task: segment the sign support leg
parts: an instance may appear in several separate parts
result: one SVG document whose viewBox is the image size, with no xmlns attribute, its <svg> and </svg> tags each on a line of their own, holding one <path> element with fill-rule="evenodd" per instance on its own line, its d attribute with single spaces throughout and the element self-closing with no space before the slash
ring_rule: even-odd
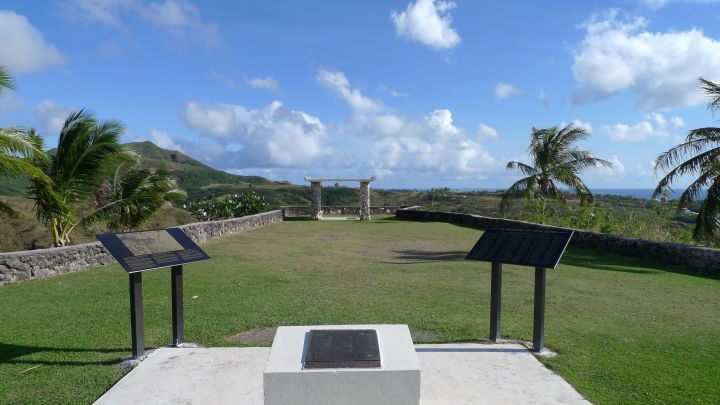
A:
<svg viewBox="0 0 720 405">
<path fill-rule="evenodd" d="M 535 267 L 535 284 L 534 307 L 533 340 L 533 352 L 541 352 L 544 346 L 544 323 L 545 301 L 546 275 L 546 269 L 541 267 Z"/>
<path fill-rule="evenodd" d="M 138 272 L 129 274 L 131 325 L 132 349 L 133 358 L 136 359 L 144 355 L 144 323 L 143 308 L 142 285 L 142 273 Z"/>
<path fill-rule="evenodd" d="M 173 343 L 173 347 L 177 347 L 184 342 L 184 319 L 183 296 L 183 269 L 182 265 L 171 267 L 171 284 L 172 306 Z"/>
<path fill-rule="evenodd" d="M 491 292 L 490 315 L 490 340 L 494 342 L 498 341 L 500 337 L 501 309 L 501 295 L 502 273 L 502 263 L 492 262 L 491 275 Z"/>
</svg>

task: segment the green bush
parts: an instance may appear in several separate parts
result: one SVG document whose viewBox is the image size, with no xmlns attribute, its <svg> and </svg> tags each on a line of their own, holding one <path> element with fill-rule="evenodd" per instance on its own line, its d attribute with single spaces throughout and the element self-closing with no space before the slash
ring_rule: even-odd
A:
<svg viewBox="0 0 720 405">
<path fill-rule="evenodd" d="M 208 199 L 197 202 L 193 202 L 182 207 L 188 210 L 194 218 L 204 221 L 209 221 L 233 218 L 256 214 L 263 211 L 268 206 L 264 198 L 252 192 L 247 192 L 240 194 L 234 194 L 222 199 Z"/>
</svg>

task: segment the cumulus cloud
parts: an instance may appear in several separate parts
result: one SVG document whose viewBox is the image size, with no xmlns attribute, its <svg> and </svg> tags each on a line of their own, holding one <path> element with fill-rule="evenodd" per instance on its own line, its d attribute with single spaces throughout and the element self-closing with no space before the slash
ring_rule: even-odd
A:
<svg viewBox="0 0 720 405">
<path fill-rule="evenodd" d="M 271 90 L 275 91 L 279 91 L 279 81 L 270 77 L 263 78 L 252 78 L 246 80 L 249 85 L 254 88 Z"/>
<path fill-rule="evenodd" d="M 631 18 L 620 18 L 616 9 L 602 15 L 595 15 L 584 26 L 586 33 L 584 40 L 574 52 L 573 74 L 579 86 L 574 96 L 574 102 L 604 99 L 626 90 L 637 93 L 639 107 L 645 110 L 689 106 L 703 103 L 705 99 L 697 84 L 697 76 L 712 77 L 720 70 L 720 42 L 706 36 L 699 29 L 661 33 L 647 31 L 647 21 L 641 17 Z"/>
<path fill-rule="evenodd" d="M 673 2 L 676 3 L 689 3 L 704 4 L 715 3 L 719 0 L 639 0 L 640 4 L 654 10 L 659 9 Z"/>
<path fill-rule="evenodd" d="M 495 94 L 496 98 L 500 99 L 504 99 L 521 94 L 521 91 L 516 87 L 510 84 L 502 82 L 498 82 L 495 88 Z"/>
<path fill-rule="evenodd" d="M 572 121 L 568 123 L 563 121 L 558 124 L 558 128 L 562 128 L 568 125 L 584 129 L 586 132 L 590 133 L 594 130 L 593 129 L 591 122 L 587 121 L 585 121 L 576 118 Z"/>
<path fill-rule="evenodd" d="M 59 135 L 60 132 L 68 115 L 74 111 L 77 111 L 75 107 L 57 104 L 47 98 L 39 104 L 33 113 L 33 117 L 35 118 L 39 125 L 40 130 L 46 135 L 55 136 Z"/>
<path fill-rule="evenodd" d="M 179 151 L 183 152 L 183 146 L 173 140 L 171 136 L 166 132 L 154 128 L 150 128 L 150 134 L 149 132 L 151 141 L 161 148 L 166 149 Z"/>
<path fill-rule="evenodd" d="M 186 124 L 192 129 L 214 140 L 224 149 L 224 153 L 217 155 L 222 157 L 224 167 L 242 168 L 253 167 L 308 167 L 332 156 L 335 150 L 325 144 L 324 139 L 327 134 L 326 126 L 316 117 L 302 111 L 290 110 L 277 100 L 265 107 L 258 109 L 248 109 L 240 105 L 230 104 L 203 104 L 196 102 L 186 102 L 184 114 Z"/>
<path fill-rule="evenodd" d="M 461 37 L 452 26 L 452 16 L 449 11 L 457 7 L 455 3 L 450 1 L 428 0 L 417 0 L 413 3 L 409 3 L 405 11 L 392 11 L 391 17 L 395 27 L 397 36 L 419 42 L 436 50 L 450 49 L 458 45 L 461 41 Z"/>
<path fill-rule="evenodd" d="M 654 112 L 645 116 L 645 120 L 632 124 L 619 123 L 612 125 L 605 125 L 602 129 L 605 134 L 613 141 L 643 141 L 649 139 L 664 139 L 668 137 L 673 127 L 678 128 L 684 125 L 684 120 L 680 117 L 672 117 L 669 122 L 662 114 Z"/>
<path fill-rule="evenodd" d="M 7 66 L 12 74 L 22 74 L 34 72 L 52 66 L 66 63 L 67 59 L 55 46 L 45 40 L 41 32 L 36 29 L 26 17 L 9 10 L 0 10 L 0 56 L 0 66 Z"/>
<path fill-rule="evenodd" d="M 547 106 L 551 105 L 553 102 L 552 98 L 551 98 L 546 94 L 544 90 L 540 90 L 538 97 L 539 101 L 544 105 Z"/>
<path fill-rule="evenodd" d="M 499 137 L 499 134 L 497 130 L 483 123 L 478 124 L 477 132 L 476 130 L 477 136 L 481 139 L 495 139 Z"/>
<path fill-rule="evenodd" d="M 215 71 L 212 71 L 206 75 L 206 79 L 216 81 L 222 84 L 229 89 L 235 91 L 239 90 L 243 86 L 235 80 L 227 76 Z"/>
<path fill-rule="evenodd" d="M 197 6 L 188 0 L 168 0 L 145 2 L 138 0 L 73 0 L 66 5 L 66 14 L 72 19 L 84 19 L 109 25 L 118 28 L 124 25 L 123 19 L 130 17 L 138 17 L 157 29 L 164 31 L 180 39 L 201 42 L 207 45 L 218 45 L 220 41 L 219 28 L 216 23 L 203 20 Z"/>
<path fill-rule="evenodd" d="M 437 109 L 415 118 L 402 115 L 385 106 L 380 100 L 375 100 L 366 96 L 358 89 L 353 87 L 344 73 L 338 71 L 320 70 L 316 76 L 318 83 L 332 91 L 334 95 L 346 102 L 353 112 L 352 121 L 342 126 L 342 131 L 361 138 L 372 139 L 370 155 L 368 166 L 377 174 L 382 176 L 409 173 L 414 175 L 433 174 L 448 176 L 480 175 L 497 164 L 492 156 L 486 152 L 477 139 L 471 139 L 462 129 L 455 125 L 452 113 L 449 109 Z"/>
</svg>

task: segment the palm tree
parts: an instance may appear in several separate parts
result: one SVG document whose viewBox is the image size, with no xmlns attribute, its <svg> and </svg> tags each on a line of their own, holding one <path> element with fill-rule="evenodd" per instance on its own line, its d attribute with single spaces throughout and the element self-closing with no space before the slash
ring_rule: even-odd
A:
<svg viewBox="0 0 720 405">
<path fill-rule="evenodd" d="M 128 231 L 139 227 L 148 220 L 159 209 L 170 201 L 175 202 L 186 199 L 186 193 L 177 187 L 176 180 L 171 177 L 169 172 L 165 170 L 143 169 L 131 167 L 127 164 L 119 164 L 115 170 L 115 174 L 96 195 L 95 203 L 96 209 L 83 218 L 83 224 L 90 229 L 95 229 L 105 226 L 112 231 Z"/>
<path fill-rule="evenodd" d="M 40 137 L 35 134 L 34 130 L 26 131 L 20 128 L 0 128 L 0 177 L 18 177 L 24 175 L 29 175 L 38 177 L 42 179 L 43 175 L 41 171 L 34 166 L 28 159 L 41 159 L 45 155 L 42 149 L 42 141 Z M 5 89 L 15 89 L 14 81 L 4 67 L 0 66 L 0 96 Z M 4 202 L 0 201 L 0 214 L 14 214 L 14 211 Z"/>
<path fill-rule="evenodd" d="M 96 229 L 105 225 L 115 229 L 128 229 L 139 225 L 166 202 L 180 198 L 182 193 L 166 173 L 130 168 L 139 161 L 136 155 L 124 150 L 119 140 L 125 129 L 119 121 L 98 121 L 86 109 L 69 114 L 60 133 L 57 150 L 45 163 L 39 161 L 35 162 L 51 181 L 44 181 L 38 177 L 31 177 L 31 193 L 35 202 L 36 217 L 51 230 L 55 247 L 71 243 L 71 232 L 80 224 Z M 112 177 L 106 198 L 96 201 L 95 210 L 84 216 L 79 215 L 79 209 L 90 202 L 97 194 L 106 177 Z"/>
<path fill-rule="evenodd" d="M 502 212 L 509 203 L 511 197 L 520 196 L 530 200 L 540 199 L 542 203 L 542 215 L 544 216 L 547 200 L 565 201 L 565 197 L 557 185 L 563 185 L 571 189 L 582 199 L 591 199 L 593 195 L 579 176 L 580 172 L 587 168 L 599 166 L 612 167 L 610 162 L 593 156 L 590 152 L 572 145 L 577 142 L 588 137 L 589 133 L 584 128 L 570 124 L 560 129 L 554 127 L 543 129 L 532 128 L 531 141 L 528 149 L 533 162 L 533 166 L 517 161 L 510 161 L 505 168 L 509 170 L 519 170 L 525 177 L 517 181 L 503 194 L 500 206 Z"/>
<path fill-rule="evenodd" d="M 678 209 L 684 208 L 697 197 L 700 191 L 707 188 L 707 195 L 700 207 L 693 231 L 693 237 L 696 241 L 716 239 L 718 229 L 720 225 L 720 128 L 712 127 L 692 129 L 686 136 L 685 141 L 663 153 L 656 158 L 655 165 L 656 172 L 661 170 L 666 172 L 665 176 L 660 180 L 652 197 L 656 197 L 671 189 L 671 184 L 680 177 L 687 175 L 697 176 L 681 195 L 678 201 Z M 700 78 L 701 87 L 711 98 L 708 107 L 713 113 L 720 109 L 720 84 L 715 82 Z"/>
</svg>

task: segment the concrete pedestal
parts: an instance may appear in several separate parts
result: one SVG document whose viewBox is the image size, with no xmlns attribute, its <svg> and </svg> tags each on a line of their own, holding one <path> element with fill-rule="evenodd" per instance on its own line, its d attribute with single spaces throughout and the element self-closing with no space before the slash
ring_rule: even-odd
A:
<svg viewBox="0 0 720 405">
<path fill-rule="evenodd" d="M 265 405 L 289 404 L 325 404 L 368 405 L 372 404 L 417 405 L 420 399 L 420 366 L 407 325 L 324 325 L 322 326 L 291 326 L 278 328 L 263 375 Z M 306 334 L 312 329 L 373 329 L 377 331 L 381 362 L 381 368 L 357 369 L 302 369 L 306 345 Z"/>
</svg>

